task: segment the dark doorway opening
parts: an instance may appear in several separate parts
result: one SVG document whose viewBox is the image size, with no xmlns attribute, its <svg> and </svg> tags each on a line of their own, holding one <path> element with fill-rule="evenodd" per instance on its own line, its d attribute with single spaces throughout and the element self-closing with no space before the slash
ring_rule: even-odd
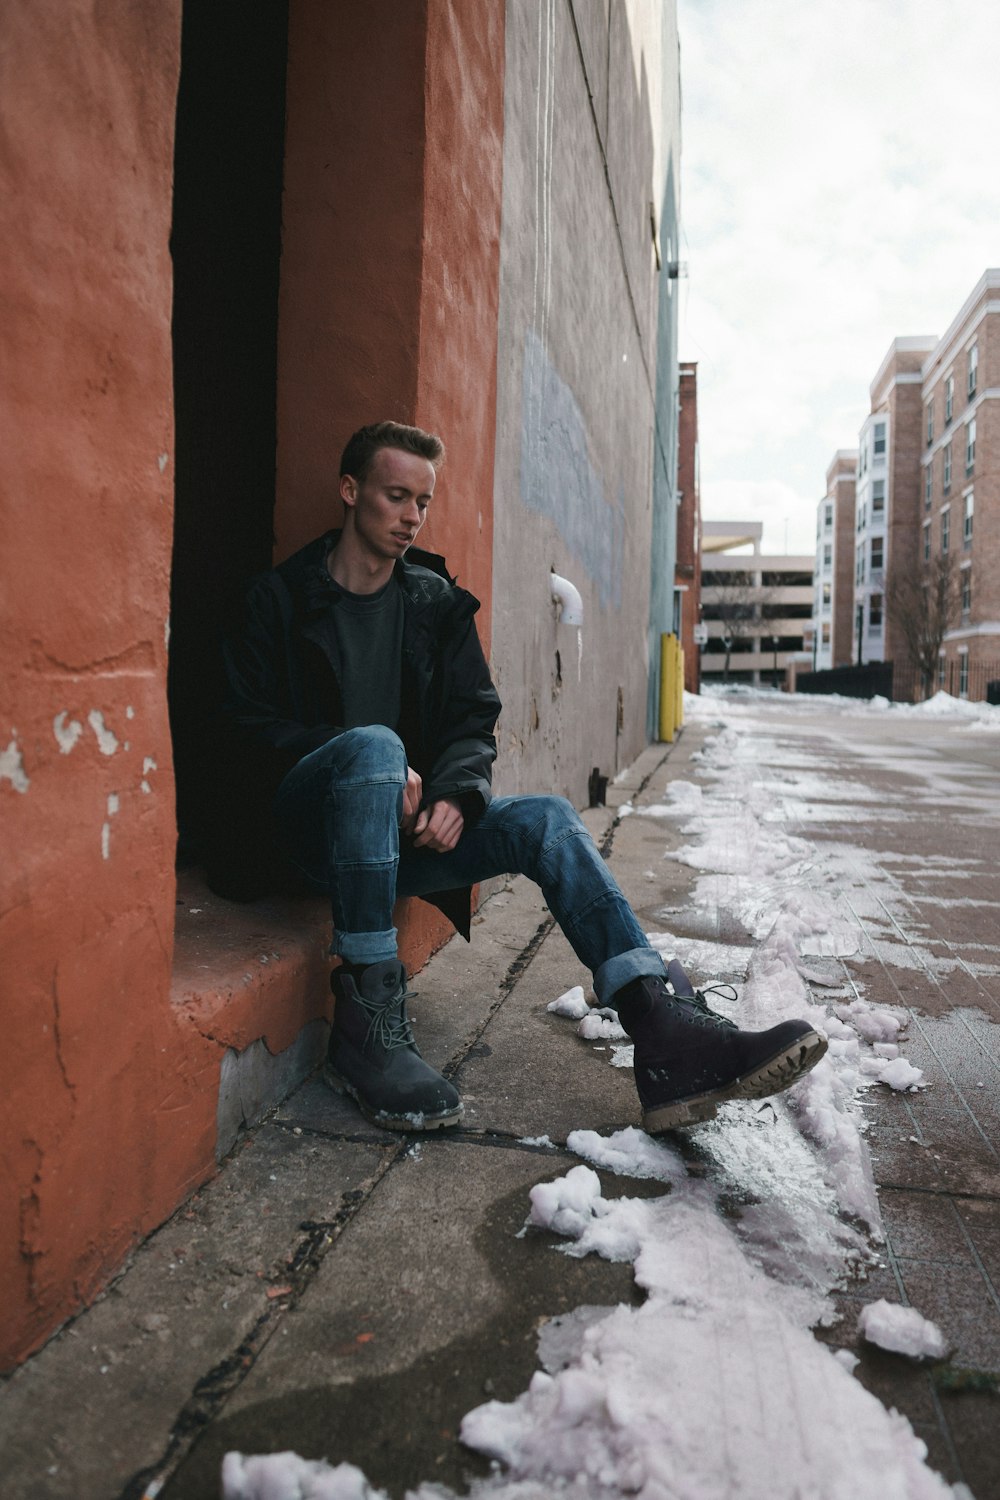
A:
<svg viewBox="0 0 1000 1500">
<path fill-rule="evenodd" d="M 173 345 L 175 420 L 175 505 L 168 688 L 178 799 L 179 857 L 184 862 L 198 857 L 210 819 L 221 767 L 213 764 L 213 721 L 221 694 L 220 640 L 250 576 L 272 564 L 275 477 L 277 329 L 288 16 L 287 0 L 252 7 L 235 0 L 189 0 L 183 10 L 171 249 L 174 270 Z"/>
</svg>

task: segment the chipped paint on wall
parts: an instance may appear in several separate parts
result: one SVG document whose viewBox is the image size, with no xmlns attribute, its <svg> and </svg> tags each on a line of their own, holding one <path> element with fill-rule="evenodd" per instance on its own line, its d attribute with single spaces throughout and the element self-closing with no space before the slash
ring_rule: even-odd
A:
<svg viewBox="0 0 1000 1500">
<path fill-rule="evenodd" d="M 53 722 L 53 731 L 61 754 L 69 754 L 83 733 L 82 723 L 74 719 L 67 722 L 68 713 L 64 711 L 56 715 Z"/>
<path fill-rule="evenodd" d="M 88 721 L 96 736 L 100 752 L 104 755 L 109 756 L 114 755 L 119 748 L 119 741 L 113 731 L 105 725 L 104 716 L 99 710 L 93 709 L 88 715 Z"/>
<path fill-rule="evenodd" d="M 158 769 L 156 760 L 152 757 L 145 757 L 143 761 L 142 774 L 142 778 L 140 782 L 141 791 L 145 794 L 151 793 L 151 787 L 147 778 L 150 772 Z"/>
<path fill-rule="evenodd" d="M 16 730 L 12 729 L 12 738 L 6 749 L 0 752 L 0 780 L 9 780 L 15 791 L 23 794 L 28 791 L 30 780 L 24 769 L 22 753 L 17 743 Z"/>
</svg>

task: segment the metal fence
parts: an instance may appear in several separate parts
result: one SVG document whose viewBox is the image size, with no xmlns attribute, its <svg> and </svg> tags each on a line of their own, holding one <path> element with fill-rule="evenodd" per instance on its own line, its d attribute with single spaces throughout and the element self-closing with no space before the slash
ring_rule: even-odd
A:
<svg viewBox="0 0 1000 1500">
<path fill-rule="evenodd" d="M 970 661 L 966 658 L 953 658 L 941 663 L 938 672 L 929 680 L 918 668 L 890 663 L 879 663 L 798 674 L 795 683 L 796 691 L 815 694 L 835 694 L 866 699 L 882 696 L 898 702 L 921 702 L 942 690 L 954 697 L 1000 704 L 1000 661 Z"/>
</svg>

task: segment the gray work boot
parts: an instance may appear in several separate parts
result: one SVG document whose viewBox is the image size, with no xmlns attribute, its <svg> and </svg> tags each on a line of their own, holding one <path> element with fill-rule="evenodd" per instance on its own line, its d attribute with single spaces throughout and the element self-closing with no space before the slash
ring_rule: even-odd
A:
<svg viewBox="0 0 1000 1500">
<path fill-rule="evenodd" d="M 399 960 L 389 960 L 360 969 L 349 966 L 333 971 L 330 982 L 336 1001 L 324 1077 L 331 1087 L 354 1098 L 367 1118 L 383 1128 L 402 1131 L 435 1129 L 456 1124 L 463 1113 L 457 1090 L 419 1055 L 406 1014 L 406 972 Z"/>
<path fill-rule="evenodd" d="M 788 1020 L 762 1032 L 740 1031 L 732 1021 L 709 1009 L 704 993 L 696 989 L 676 959 L 668 965 L 666 978 L 646 977 L 630 982 L 610 1002 L 617 1009 L 622 1026 L 633 1039 L 635 1080 L 643 1111 L 643 1126 L 649 1135 L 714 1119 L 718 1104 L 732 1099 L 761 1099 L 785 1090 L 819 1062 L 827 1050 L 827 1039 L 806 1021 Z"/>
</svg>

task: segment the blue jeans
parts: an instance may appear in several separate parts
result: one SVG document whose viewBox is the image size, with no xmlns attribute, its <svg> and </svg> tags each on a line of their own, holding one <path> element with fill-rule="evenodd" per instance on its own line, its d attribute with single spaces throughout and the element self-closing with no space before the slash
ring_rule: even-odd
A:
<svg viewBox="0 0 1000 1500">
<path fill-rule="evenodd" d="M 353 964 L 367 965 L 396 957 L 396 932 L 391 920 L 395 898 L 464 887 L 500 874 L 523 873 L 539 885 L 546 902 L 581 962 L 591 971 L 598 1000 L 605 1004 L 617 990 L 637 977 L 664 975 L 663 961 L 649 943 L 575 809 L 563 798 L 544 795 L 493 799 L 478 822 L 464 830 L 454 850 L 442 853 L 416 848 L 399 830 L 408 765 L 403 744 L 395 732 L 378 725 L 348 730 L 305 757 L 284 778 L 275 797 L 275 813 L 290 862 L 315 887 L 329 893 L 333 907 L 334 941 L 332 951 Z"/>
</svg>

